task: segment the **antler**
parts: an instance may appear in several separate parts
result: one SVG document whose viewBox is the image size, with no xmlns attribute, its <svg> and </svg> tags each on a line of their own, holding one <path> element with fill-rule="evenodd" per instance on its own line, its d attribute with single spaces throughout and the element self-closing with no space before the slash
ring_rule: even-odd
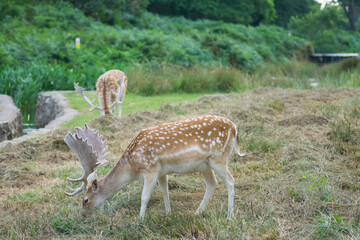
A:
<svg viewBox="0 0 360 240">
<path fill-rule="evenodd" d="M 86 102 L 91 108 L 88 110 L 91 111 L 95 109 L 102 111 L 103 110 L 99 107 L 94 105 L 93 102 L 95 99 L 92 101 L 91 101 L 83 94 L 84 88 L 80 87 L 78 83 L 74 83 L 75 91 L 76 92 L 80 94 L 84 99 Z"/>
<path fill-rule="evenodd" d="M 84 171 L 82 177 L 76 179 L 68 178 L 66 179 L 72 182 L 83 182 L 79 188 L 73 189 L 68 186 L 66 187 L 73 193 L 64 193 L 70 196 L 75 195 L 80 192 L 87 193 L 87 186 L 94 178 L 96 169 L 107 162 L 105 158 L 107 154 L 107 150 L 106 141 L 102 141 L 102 136 L 100 136 L 98 131 L 95 132 L 92 130 L 85 124 L 84 130 L 78 127 L 75 128 L 77 133 L 73 134 L 69 133 L 66 136 L 64 140 L 69 147 L 76 155 L 81 165 L 80 168 Z"/>
</svg>

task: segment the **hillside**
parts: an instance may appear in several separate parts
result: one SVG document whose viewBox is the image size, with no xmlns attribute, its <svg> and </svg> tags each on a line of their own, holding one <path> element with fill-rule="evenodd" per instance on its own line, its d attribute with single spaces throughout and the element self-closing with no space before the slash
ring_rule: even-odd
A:
<svg viewBox="0 0 360 240">
<path fill-rule="evenodd" d="M 68 2 L 55 2 L 51 4 L 46 2 L 30 1 L 25 3 L 21 1 L 2 1 L 0 5 L 1 27 L 0 36 L 0 85 L 1 93 L 8 94 L 14 97 L 17 105 L 22 106 L 34 105 L 38 91 L 49 90 L 68 90 L 73 89 L 73 82 L 76 81 L 89 90 L 94 88 L 94 84 L 98 76 L 108 69 L 121 69 L 128 73 L 141 66 L 153 68 L 155 72 L 165 64 L 187 67 L 232 67 L 247 72 L 253 72 L 264 66 L 264 62 L 275 62 L 290 58 L 304 56 L 306 41 L 295 36 L 289 36 L 287 31 L 280 27 L 262 25 L 254 27 L 208 20 L 188 20 L 182 17 L 164 17 L 149 13 L 144 14 L 137 18 L 128 16 L 127 20 L 119 20 L 118 24 L 108 25 L 89 17 Z M 75 49 L 75 37 L 81 37 L 81 49 Z M 135 92 L 144 93 L 141 89 L 135 89 L 131 80 L 128 87 Z"/>
</svg>

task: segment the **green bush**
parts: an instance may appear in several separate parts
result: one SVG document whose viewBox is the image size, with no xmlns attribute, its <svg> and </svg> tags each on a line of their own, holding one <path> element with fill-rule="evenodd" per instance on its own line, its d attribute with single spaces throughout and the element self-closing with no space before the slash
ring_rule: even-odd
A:
<svg viewBox="0 0 360 240">
<path fill-rule="evenodd" d="M 358 40 L 360 37 L 360 32 L 347 31 L 347 21 L 340 6 L 332 6 L 322 9 L 324 10 L 315 9 L 300 19 L 296 17 L 291 19 L 289 26 L 293 33 L 312 41 L 315 52 L 324 53 L 355 52 L 358 52 L 360 48 L 360 43 Z"/>
</svg>

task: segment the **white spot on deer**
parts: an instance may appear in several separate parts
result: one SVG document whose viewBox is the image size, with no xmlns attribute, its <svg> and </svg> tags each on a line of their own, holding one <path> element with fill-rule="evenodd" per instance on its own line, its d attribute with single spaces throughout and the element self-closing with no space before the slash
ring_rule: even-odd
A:
<svg viewBox="0 0 360 240">
<path fill-rule="evenodd" d="M 208 133 L 208 136 L 210 136 L 212 132 L 210 130 Z"/>
<path fill-rule="evenodd" d="M 202 137 L 199 139 L 202 141 L 205 139 Z"/>
<path fill-rule="evenodd" d="M 180 142 L 176 141 L 175 141 L 176 144 Z"/>
</svg>

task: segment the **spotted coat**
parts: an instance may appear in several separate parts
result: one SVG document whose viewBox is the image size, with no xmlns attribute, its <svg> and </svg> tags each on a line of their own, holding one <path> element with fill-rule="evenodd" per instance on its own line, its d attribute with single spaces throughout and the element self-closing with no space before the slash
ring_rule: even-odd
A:
<svg viewBox="0 0 360 240">
<path fill-rule="evenodd" d="M 236 125 L 227 118 L 211 115 L 205 115 L 191 118 L 169 123 L 162 124 L 157 126 L 141 130 L 132 141 L 125 152 L 124 159 L 133 163 L 139 169 L 143 169 L 148 170 L 156 166 L 160 163 L 177 165 L 188 162 L 192 162 L 194 158 L 199 158 L 199 153 L 205 159 L 222 156 L 224 152 L 228 153 L 234 142 L 237 138 L 237 132 Z"/>
<path fill-rule="evenodd" d="M 122 87 L 121 92 L 125 94 L 126 89 L 127 85 L 127 78 L 124 72 L 123 72 L 119 70 L 111 70 L 107 72 L 106 72 L 99 77 L 96 83 L 96 93 L 98 97 L 99 101 L 99 103 L 105 114 L 109 114 L 111 102 L 115 100 L 119 87 Z"/>
</svg>

